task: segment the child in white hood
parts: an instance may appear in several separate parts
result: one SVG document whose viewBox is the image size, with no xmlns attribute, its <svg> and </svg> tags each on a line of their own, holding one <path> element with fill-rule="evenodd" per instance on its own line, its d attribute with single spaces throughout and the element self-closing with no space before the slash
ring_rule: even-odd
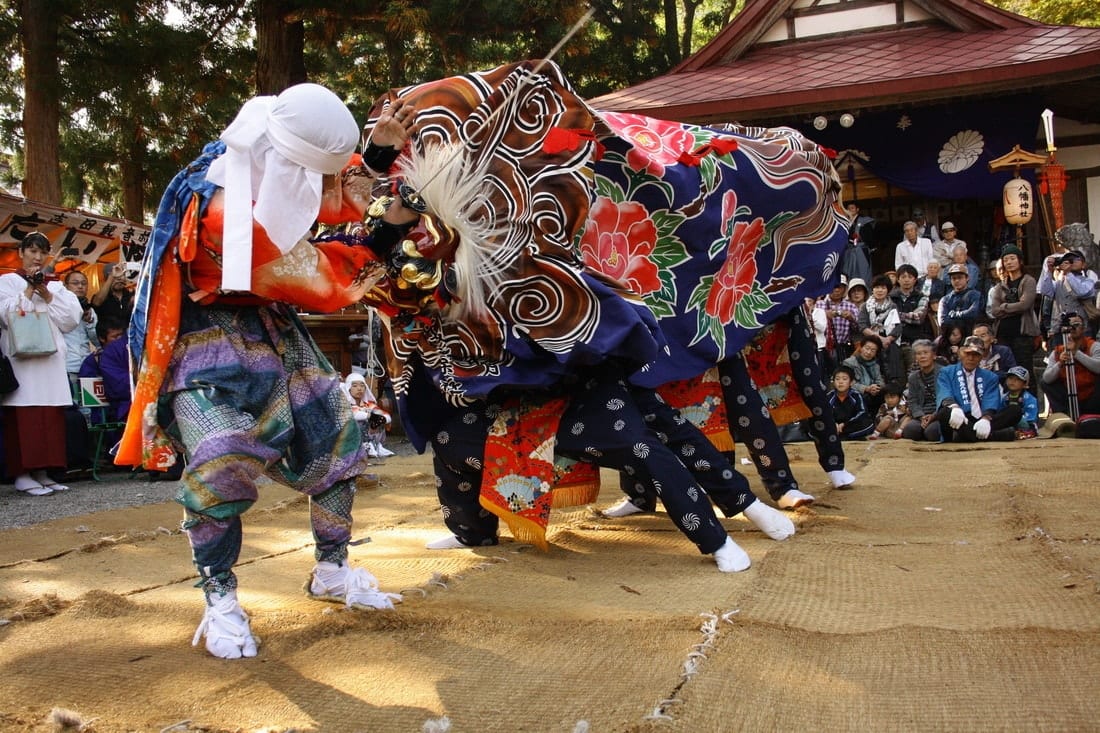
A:
<svg viewBox="0 0 1100 733">
<path fill-rule="evenodd" d="M 353 416 L 357 422 L 363 435 L 364 444 L 370 457 L 384 458 L 395 454 L 383 446 L 388 428 L 392 421 L 390 414 L 379 406 L 364 377 L 357 373 L 353 372 L 345 378 L 344 389 L 352 406 Z"/>
</svg>

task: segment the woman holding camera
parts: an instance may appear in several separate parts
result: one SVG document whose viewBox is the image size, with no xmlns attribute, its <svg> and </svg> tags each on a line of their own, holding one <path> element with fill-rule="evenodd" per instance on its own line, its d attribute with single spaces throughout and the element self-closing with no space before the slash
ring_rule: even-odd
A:
<svg viewBox="0 0 1100 733">
<path fill-rule="evenodd" d="M 22 265 L 19 270 L 0 276 L 0 317 L 5 333 L 0 340 L 0 348 L 10 360 L 20 386 L 3 397 L 3 434 L 7 474 L 15 476 L 15 488 L 29 495 L 40 496 L 68 489 L 47 475 L 47 469 L 64 467 L 66 463 L 64 407 L 73 404 L 66 369 L 66 349 L 62 334 L 76 328 L 82 316 L 82 309 L 76 296 L 43 270 L 50 251 L 50 241 L 43 235 L 36 232 L 25 236 L 18 247 Z M 11 331 L 16 318 L 25 319 L 29 314 L 42 324 L 41 328 L 53 341 L 54 353 L 22 356 Z"/>
</svg>

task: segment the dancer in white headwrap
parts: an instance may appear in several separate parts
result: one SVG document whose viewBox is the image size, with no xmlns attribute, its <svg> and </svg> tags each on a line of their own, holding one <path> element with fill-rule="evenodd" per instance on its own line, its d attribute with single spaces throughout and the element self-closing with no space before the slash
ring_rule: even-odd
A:
<svg viewBox="0 0 1100 733">
<path fill-rule="evenodd" d="M 333 241 L 315 244 L 306 239 L 316 220 L 339 223 L 343 210 L 342 189 L 334 174 L 371 179 L 391 167 L 413 128 L 413 110 L 396 104 L 375 129 L 362 166 L 346 169 L 359 140 L 358 126 L 340 99 L 323 87 L 303 83 L 276 96 L 250 99 L 223 135 L 173 181 L 163 199 L 139 286 L 130 342 L 136 368 L 135 403 L 117 461 L 165 471 L 182 455 L 187 461 L 177 498 L 185 508 L 185 524 L 208 606 L 195 636 L 215 657 L 236 658 L 258 653 L 247 616 L 237 601 L 234 567 L 242 544 L 241 514 L 257 499 L 256 479 L 265 474 L 308 495 L 317 561 L 306 588 L 310 596 L 362 608 L 390 608 L 400 596 L 382 592 L 372 574 L 347 562 L 355 478 L 364 471 L 366 455 L 339 378 L 301 324 L 294 307 L 327 312 L 355 302 L 381 274 L 381 264 L 370 248 Z"/>
</svg>

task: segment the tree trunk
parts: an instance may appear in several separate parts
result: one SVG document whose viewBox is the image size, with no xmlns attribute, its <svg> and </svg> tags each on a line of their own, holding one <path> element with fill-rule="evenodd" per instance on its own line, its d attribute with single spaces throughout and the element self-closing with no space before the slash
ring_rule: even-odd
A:
<svg viewBox="0 0 1100 733">
<path fill-rule="evenodd" d="M 144 198 L 146 139 L 145 131 L 140 121 L 134 121 L 133 133 L 129 138 L 127 144 L 127 153 L 120 162 L 122 190 L 123 216 L 127 220 L 140 223 L 145 221 Z"/>
<path fill-rule="evenodd" d="M 681 56 L 678 61 L 688 57 L 692 52 L 692 43 L 696 12 L 700 3 L 699 0 L 685 0 L 684 5 L 684 29 L 682 39 L 681 52 Z"/>
<path fill-rule="evenodd" d="M 304 60 L 304 23 L 300 20 L 290 22 L 286 20 L 296 8 L 294 0 L 259 0 L 256 5 L 257 67 L 257 92 L 262 95 L 276 95 L 290 86 L 307 81 Z"/>
<path fill-rule="evenodd" d="M 664 0 L 664 18 L 665 24 L 663 40 L 663 44 L 667 63 L 669 67 L 673 66 L 681 60 L 679 52 L 679 40 L 677 10 L 677 0 Z"/>
<path fill-rule="evenodd" d="M 25 171 L 23 193 L 27 198 L 57 205 L 63 204 L 59 171 L 59 127 L 60 109 L 59 94 L 58 3 L 51 0 L 20 0 L 21 26 L 25 75 L 25 95 L 23 117 Z"/>
</svg>

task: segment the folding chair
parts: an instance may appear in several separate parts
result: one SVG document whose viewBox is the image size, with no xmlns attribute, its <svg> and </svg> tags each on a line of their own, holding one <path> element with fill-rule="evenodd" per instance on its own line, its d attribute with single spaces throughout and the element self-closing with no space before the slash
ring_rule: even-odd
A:
<svg viewBox="0 0 1100 733">
<path fill-rule="evenodd" d="M 105 445 L 108 435 L 116 431 L 120 431 L 125 428 L 125 422 L 111 421 L 107 419 L 107 410 L 111 405 L 106 399 L 104 386 L 102 378 L 96 377 L 81 377 L 77 386 L 79 391 L 78 398 L 78 406 L 90 409 L 89 426 L 89 433 L 94 436 L 96 443 L 95 451 L 92 461 L 92 471 L 93 479 L 97 481 L 103 480 L 99 475 L 100 463 L 104 455 Z"/>
</svg>

